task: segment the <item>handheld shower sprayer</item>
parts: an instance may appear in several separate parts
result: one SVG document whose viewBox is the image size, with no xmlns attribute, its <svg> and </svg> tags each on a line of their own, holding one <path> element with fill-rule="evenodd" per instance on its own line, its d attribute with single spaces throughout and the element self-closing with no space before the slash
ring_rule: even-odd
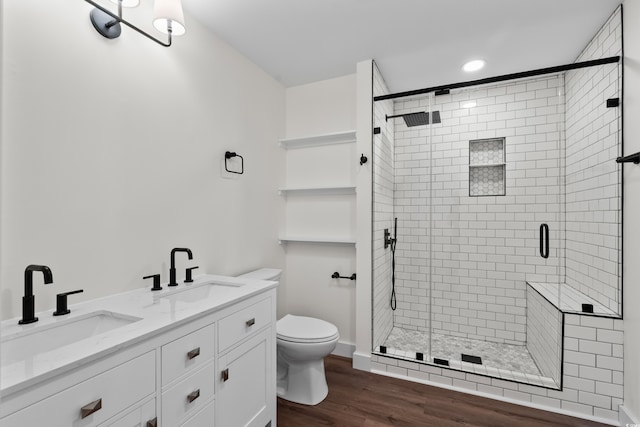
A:
<svg viewBox="0 0 640 427">
<path fill-rule="evenodd" d="M 397 301 L 396 303 L 395 284 L 395 252 L 397 241 L 397 216 L 394 220 L 394 236 L 395 237 L 391 238 L 391 234 L 388 229 L 384 229 L 384 247 L 386 248 L 390 246 L 392 255 L 392 275 L 391 280 L 392 284 L 392 288 L 390 304 L 392 310 L 396 309 Z"/>
</svg>

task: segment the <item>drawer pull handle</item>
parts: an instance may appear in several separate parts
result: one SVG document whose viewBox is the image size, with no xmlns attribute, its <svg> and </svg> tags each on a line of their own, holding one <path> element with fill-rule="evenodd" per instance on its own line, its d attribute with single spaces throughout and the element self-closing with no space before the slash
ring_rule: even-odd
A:
<svg viewBox="0 0 640 427">
<path fill-rule="evenodd" d="M 83 419 L 92 414 L 96 412 L 102 408 L 102 401 L 103 400 L 99 399 L 86 405 L 81 408 L 81 418 Z"/>
<path fill-rule="evenodd" d="M 227 368 L 222 371 L 222 378 L 223 382 L 226 382 L 229 378 L 229 369 Z"/>
<path fill-rule="evenodd" d="M 155 417 L 155 418 L 147 422 L 146 427 L 157 427 L 157 417 Z"/>
<path fill-rule="evenodd" d="M 188 402 L 191 403 L 195 400 L 200 396 L 200 390 L 198 389 L 188 394 L 187 397 Z"/>
<path fill-rule="evenodd" d="M 189 360 L 193 359 L 198 356 L 200 355 L 200 347 L 198 347 L 192 350 L 187 353 L 187 356 Z"/>
<path fill-rule="evenodd" d="M 252 318 L 246 321 L 246 326 L 249 327 L 254 325 L 255 323 L 255 318 Z"/>
</svg>

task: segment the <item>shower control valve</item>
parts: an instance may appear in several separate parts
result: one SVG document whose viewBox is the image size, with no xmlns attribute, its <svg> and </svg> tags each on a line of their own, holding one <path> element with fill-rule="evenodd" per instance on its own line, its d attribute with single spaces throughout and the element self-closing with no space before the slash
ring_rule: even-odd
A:
<svg viewBox="0 0 640 427">
<path fill-rule="evenodd" d="M 396 239 L 392 238 L 389 229 L 384 229 L 384 247 L 385 249 L 392 245 Z"/>
</svg>

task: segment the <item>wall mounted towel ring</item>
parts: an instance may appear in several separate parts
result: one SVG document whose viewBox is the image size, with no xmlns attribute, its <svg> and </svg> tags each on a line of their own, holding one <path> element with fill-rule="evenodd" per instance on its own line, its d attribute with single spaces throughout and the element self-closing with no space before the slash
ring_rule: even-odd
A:
<svg viewBox="0 0 640 427">
<path fill-rule="evenodd" d="M 225 156 L 225 170 L 230 173 L 241 174 L 244 172 L 243 157 L 234 152 L 226 151 Z M 241 165 L 239 173 L 238 171 L 230 170 L 228 167 L 228 160 L 235 157 L 239 157 L 241 160 Z"/>
</svg>

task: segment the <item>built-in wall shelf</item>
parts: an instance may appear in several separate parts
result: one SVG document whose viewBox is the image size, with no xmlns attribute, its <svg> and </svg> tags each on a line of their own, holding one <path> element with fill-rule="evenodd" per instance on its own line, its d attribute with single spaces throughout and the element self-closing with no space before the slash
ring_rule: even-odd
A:
<svg viewBox="0 0 640 427">
<path fill-rule="evenodd" d="M 493 138 L 474 140 L 469 140 L 469 197 L 482 196 L 504 196 L 506 193 L 506 162 L 505 137 Z"/>
<path fill-rule="evenodd" d="M 356 142 L 356 131 L 354 130 L 342 132 L 325 134 L 306 137 L 282 139 L 280 142 L 281 147 L 286 149 L 295 148 L 303 148 L 307 147 L 337 144 L 354 143 Z"/>
<path fill-rule="evenodd" d="M 352 195 L 356 193 L 356 186 L 337 186 L 333 187 L 309 187 L 287 188 L 279 188 L 279 194 L 284 196 L 293 195 Z"/>
<path fill-rule="evenodd" d="M 356 245 L 356 240 L 353 238 L 340 238 L 321 236 L 323 237 L 313 237 L 305 236 L 307 237 L 295 236 L 283 236 L 279 237 L 280 244 L 292 242 L 299 243 L 322 244 Z"/>
<path fill-rule="evenodd" d="M 493 166 L 504 166 L 507 164 L 505 163 L 487 163 L 485 164 L 470 164 L 469 167 L 472 168 L 495 167 Z"/>
</svg>

